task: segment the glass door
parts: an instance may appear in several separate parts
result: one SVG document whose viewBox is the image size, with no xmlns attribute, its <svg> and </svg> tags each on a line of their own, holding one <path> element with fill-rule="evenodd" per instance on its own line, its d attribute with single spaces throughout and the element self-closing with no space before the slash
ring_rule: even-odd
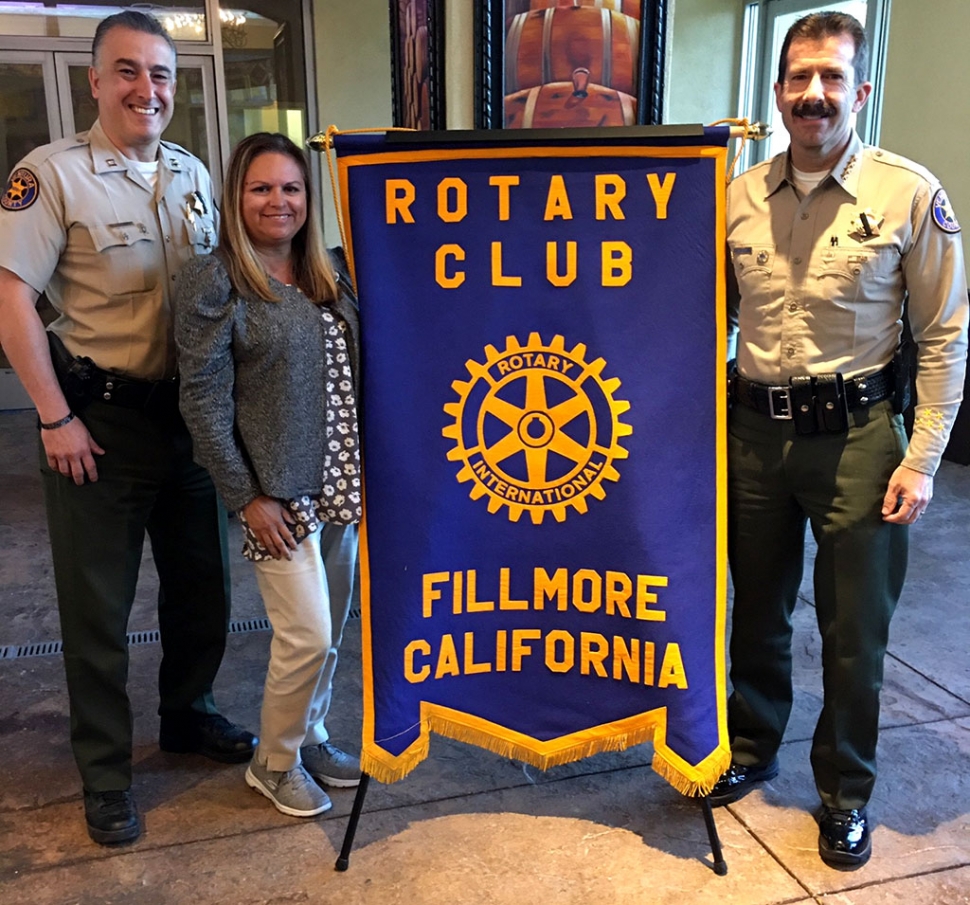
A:
<svg viewBox="0 0 970 905">
<path fill-rule="evenodd" d="M 36 147 L 90 128 L 97 116 L 97 105 L 91 94 L 88 78 L 90 52 L 26 51 L 0 50 L 0 178 L 4 181 L 19 161 Z M 185 147 L 203 161 L 210 170 L 218 197 L 221 189 L 221 157 L 217 132 L 214 67 L 212 57 L 181 54 L 179 58 L 175 111 L 164 137 Z M 0 410 L 31 407 L 30 400 L 10 366 L 5 354 L 0 349 Z M 56 315 L 42 295 L 37 308 L 46 324 Z"/>
<path fill-rule="evenodd" d="M 826 10 L 847 13 L 855 17 L 865 26 L 867 14 L 867 0 L 844 0 L 840 2 L 821 3 L 817 2 L 807 3 L 802 0 L 780 0 L 770 8 L 769 24 L 770 31 L 765 35 L 771 42 L 764 45 L 768 50 L 766 66 L 770 65 L 770 80 L 764 79 L 762 104 L 765 112 L 763 121 L 768 123 L 771 133 L 762 150 L 766 159 L 788 148 L 789 137 L 776 106 L 774 94 L 774 83 L 777 79 L 777 67 L 783 41 L 788 30 L 799 18 L 810 13 Z M 865 136 L 864 118 L 869 111 L 865 109 L 858 115 L 862 122 L 856 123 L 861 135 Z"/>
<path fill-rule="evenodd" d="M 741 86 L 742 114 L 768 124 L 771 134 L 766 141 L 748 144 L 741 170 L 788 148 L 789 138 L 775 104 L 774 85 L 777 79 L 780 50 L 785 36 L 791 25 L 804 15 L 827 10 L 847 13 L 857 18 L 866 30 L 870 52 L 869 81 L 873 83 L 873 94 L 858 116 L 855 126 L 863 142 L 874 144 L 878 141 L 886 37 L 888 30 L 888 4 L 882 0 L 763 0 L 747 6 L 742 67 L 744 73 Z"/>
<path fill-rule="evenodd" d="M 8 175 L 20 160 L 34 148 L 61 136 L 61 125 L 57 117 L 56 89 L 53 59 L 49 53 L 26 51 L 2 51 L 0 55 L 0 168 L 4 184 Z M 30 407 L 30 400 L 10 366 L 5 354 L 0 349 L 0 410 Z"/>
<path fill-rule="evenodd" d="M 211 57 L 179 55 L 174 111 L 173 118 L 163 137 L 184 147 L 202 160 L 211 173 L 218 194 L 221 185 L 219 145 L 215 127 L 216 111 L 213 67 Z M 63 135 L 69 135 L 89 129 L 97 117 L 97 104 L 91 93 L 88 77 L 90 53 L 54 53 L 59 96 L 70 101 L 60 106 Z"/>
<path fill-rule="evenodd" d="M 0 51 L 0 170 L 4 181 L 13 168 L 30 150 L 60 136 L 60 124 L 57 120 L 56 105 L 48 103 L 49 99 L 56 99 L 53 60 L 49 54 L 38 52 Z"/>
</svg>

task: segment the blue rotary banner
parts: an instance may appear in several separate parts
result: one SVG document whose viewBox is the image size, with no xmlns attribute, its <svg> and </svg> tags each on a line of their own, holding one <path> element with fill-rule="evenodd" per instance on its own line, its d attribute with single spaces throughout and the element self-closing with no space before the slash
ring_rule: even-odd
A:
<svg viewBox="0 0 970 905">
<path fill-rule="evenodd" d="M 706 792 L 730 761 L 724 717 L 725 506 L 724 193 L 728 129 L 662 127 L 550 133 L 338 134 L 334 137 L 348 250 L 361 302 L 363 394 L 361 422 L 365 488 L 362 570 L 365 705 L 362 765 L 380 781 L 400 779 L 427 755 L 430 729 L 543 768 L 653 739 L 655 770 L 687 795 Z"/>
</svg>

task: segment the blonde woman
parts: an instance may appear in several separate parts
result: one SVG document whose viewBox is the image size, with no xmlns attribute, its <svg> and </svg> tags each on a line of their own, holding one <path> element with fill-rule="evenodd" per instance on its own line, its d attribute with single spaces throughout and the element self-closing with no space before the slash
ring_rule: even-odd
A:
<svg viewBox="0 0 970 905">
<path fill-rule="evenodd" d="M 359 761 L 331 744 L 325 725 L 340 640 L 350 604 L 361 503 L 356 411 L 357 315 L 350 295 L 341 291 L 325 247 L 309 190 L 309 169 L 305 155 L 286 136 L 260 132 L 241 141 L 230 158 L 223 200 L 219 247 L 212 255 L 194 260 L 179 275 L 176 302 L 176 336 L 180 357 L 180 405 L 194 440 L 196 457 L 210 472 L 227 507 L 238 512 L 244 532 L 244 556 L 252 561 L 273 633 L 262 707 L 260 740 L 245 780 L 285 814 L 309 818 L 332 807 L 320 785 L 357 786 L 360 778 Z"/>
</svg>

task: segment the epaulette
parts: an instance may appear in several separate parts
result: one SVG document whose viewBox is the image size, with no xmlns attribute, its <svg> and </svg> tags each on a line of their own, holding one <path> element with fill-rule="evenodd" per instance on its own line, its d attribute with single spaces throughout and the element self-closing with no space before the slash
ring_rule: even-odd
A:
<svg viewBox="0 0 970 905">
<path fill-rule="evenodd" d="M 903 169 L 923 179 L 931 185 L 939 185 L 939 180 L 927 168 L 905 157 L 875 146 L 865 146 L 864 151 L 865 156 L 873 162 Z"/>
<path fill-rule="evenodd" d="M 182 146 L 174 142 L 169 141 L 162 139 L 159 144 L 167 151 L 175 153 L 194 160 L 198 160 L 197 156 Z"/>
<path fill-rule="evenodd" d="M 53 157 L 65 152 L 69 152 L 88 147 L 89 143 L 86 131 L 38 147 L 29 152 L 22 160 L 22 165 L 32 168 L 38 167 Z"/>
</svg>

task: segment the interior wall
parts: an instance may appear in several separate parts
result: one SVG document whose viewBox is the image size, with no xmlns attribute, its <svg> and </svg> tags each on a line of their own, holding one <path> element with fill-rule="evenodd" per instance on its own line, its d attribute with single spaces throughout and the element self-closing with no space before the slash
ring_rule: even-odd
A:
<svg viewBox="0 0 970 905">
<path fill-rule="evenodd" d="M 445 24 L 445 106 L 447 129 L 474 129 L 475 68 L 474 23 L 474 4 L 469 0 L 444 0 Z"/>
<path fill-rule="evenodd" d="M 323 130 L 333 123 L 341 129 L 384 127 L 392 125 L 389 0 L 313 0 L 313 26 L 316 63 L 319 119 L 316 124 L 311 122 L 311 130 Z M 339 244 L 340 237 L 325 159 L 323 165 L 323 198 L 324 230 L 328 246 Z"/>
<path fill-rule="evenodd" d="M 719 119 L 737 116 L 739 68 L 744 7 L 744 0 L 673 0 L 668 28 L 664 122 L 669 124 L 710 123 Z"/>
<path fill-rule="evenodd" d="M 965 226 L 963 236 L 965 254 L 970 257 L 970 167 L 965 142 L 970 135 L 970 104 L 966 98 L 970 87 L 970 58 L 966 46 L 970 28 L 970 4 L 965 0 L 892 0 L 884 102 L 882 118 L 880 145 L 925 165 L 942 181 L 958 217 Z"/>
<path fill-rule="evenodd" d="M 925 164 L 944 182 L 957 213 L 970 225 L 970 174 L 963 137 L 970 134 L 970 107 L 965 100 L 970 83 L 970 58 L 965 49 L 965 36 L 970 33 L 970 3 L 965 0 L 892 0 L 885 94 L 880 145 Z M 342 128 L 391 125 L 390 50 L 388 0 L 314 0 L 314 29 L 317 60 L 320 129 L 333 122 Z M 745 0 L 672 0 L 668 37 L 665 121 L 669 123 L 707 123 L 737 114 L 738 78 Z M 469 68 L 473 53 L 471 0 L 446 0 L 448 127 L 469 128 L 474 77 Z M 325 172 L 325 227 L 330 244 L 339 240 Z"/>
</svg>

